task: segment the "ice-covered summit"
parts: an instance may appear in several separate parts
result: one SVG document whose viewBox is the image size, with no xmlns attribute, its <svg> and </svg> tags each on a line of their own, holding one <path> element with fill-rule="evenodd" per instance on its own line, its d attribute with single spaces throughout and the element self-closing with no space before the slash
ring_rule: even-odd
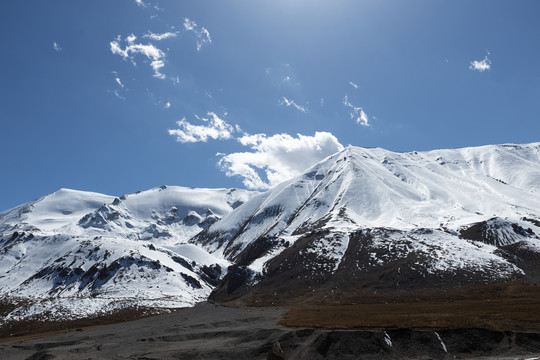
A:
<svg viewBox="0 0 540 360">
<path fill-rule="evenodd" d="M 456 271 L 469 273 L 462 282 L 495 279 L 515 279 L 526 274 L 504 251 L 509 246 L 535 252 L 540 246 L 540 143 L 521 145 L 509 144 L 457 149 L 399 153 L 377 148 L 350 147 L 321 161 L 300 175 L 257 196 L 196 236 L 192 242 L 247 269 L 247 283 L 253 284 L 283 273 L 282 265 L 288 262 L 291 279 L 303 278 L 305 268 L 311 269 L 310 276 L 346 271 L 352 275 L 351 260 L 361 269 L 370 264 L 380 271 L 395 272 L 398 263 L 418 267 L 417 273 L 447 277 Z M 361 272 L 358 277 L 368 276 Z"/>
<path fill-rule="evenodd" d="M 456 230 L 465 225 L 498 217 L 520 222 L 522 218 L 540 218 L 540 142 L 526 145 L 510 144 L 424 152 L 399 153 L 377 148 L 349 147 L 315 165 L 296 178 L 289 180 L 258 196 L 208 229 L 204 236 L 220 238 L 220 242 L 207 245 L 230 249 L 224 251 L 226 256 L 237 254 L 250 242 L 262 236 L 271 237 L 286 237 L 300 233 L 313 226 L 334 227 L 344 229 L 383 227 L 405 230 L 419 228 L 443 228 Z"/>
</svg>

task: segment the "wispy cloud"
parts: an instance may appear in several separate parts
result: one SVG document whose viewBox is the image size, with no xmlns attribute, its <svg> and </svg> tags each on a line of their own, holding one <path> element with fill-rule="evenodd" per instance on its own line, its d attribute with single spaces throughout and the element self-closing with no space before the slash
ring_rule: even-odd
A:
<svg viewBox="0 0 540 360">
<path fill-rule="evenodd" d="M 355 83 L 351 81 L 349 81 L 349 83 L 353 88 L 358 89 L 359 86 Z"/>
<path fill-rule="evenodd" d="M 111 93 L 121 100 L 125 100 L 126 99 L 123 95 L 123 94 L 127 89 L 125 85 L 121 80 L 117 72 L 115 71 L 111 71 L 114 76 L 114 81 L 116 85 L 116 89 L 106 91 L 109 93 Z"/>
<path fill-rule="evenodd" d="M 119 77 L 117 77 L 116 76 L 115 81 L 123 90 L 125 86 L 124 85 Z"/>
<path fill-rule="evenodd" d="M 283 106 L 284 105 L 288 106 L 286 107 L 290 107 L 292 106 L 298 110 L 304 113 L 308 110 L 303 106 L 297 104 L 294 100 L 290 100 L 283 96 L 281 100 L 279 100 L 279 105 Z"/>
<path fill-rule="evenodd" d="M 148 5 L 141 0 L 135 0 L 135 2 L 136 2 L 138 6 L 145 7 Z"/>
<path fill-rule="evenodd" d="M 479 61 L 477 60 L 470 62 L 470 64 L 469 69 L 481 72 L 492 69 L 491 68 L 491 61 L 489 58 L 490 52 L 489 54 L 489 50 L 483 60 Z"/>
<path fill-rule="evenodd" d="M 242 178 L 245 186 L 251 189 L 267 189 L 274 186 L 299 174 L 310 166 L 330 155 L 342 150 L 343 147 L 335 136 L 327 132 L 316 132 L 314 136 L 309 136 L 298 134 L 296 138 L 288 134 L 277 134 L 269 137 L 265 134 L 247 135 L 242 136 L 238 140 L 242 145 L 249 147 L 251 151 L 226 154 L 218 154 L 221 158 L 218 163 L 221 169 L 225 171 L 227 176 L 238 176 Z"/>
<path fill-rule="evenodd" d="M 152 61 L 150 65 L 153 69 L 154 71 L 154 77 L 161 79 L 165 79 L 166 78 L 165 74 L 161 73 L 161 69 L 165 66 L 164 61 L 160 59 L 161 60 L 156 60 Z"/>
<path fill-rule="evenodd" d="M 159 34 L 153 33 L 154 32 L 149 32 L 146 34 L 142 36 L 145 38 L 149 38 L 156 41 L 159 41 L 171 38 L 177 37 L 178 33 L 179 32 L 167 32 Z"/>
<path fill-rule="evenodd" d="M 53 49 L 58 52 L 61 52 L 63 50 L 58 43 L 54 42 L 53 43 Z"/>
<path fill-rule="evenodd" d="M 166 102 L 164 105 L 165 110 L 166 109 L 169 109 L 171 107 L 171 103 L 170 102 Z"/>
<path fill-rule="evenodd" d="M 209 31 L 204 27 L 200 27 L 193 21 L 188 18 L 184 18 L 184 29 L 194 33 L 196 37 L 197 51 L 200 51 L 203 45 L 208 44 L 212 42 Z"/>
<path fill-rule="evenodd" d="M 121 93 L 118 89 L 114 89 L 116 90 L 108 91 L 109 92 L 115 95 L 118 99 L 122 100 L 126 100 L 126 99 Z"/>
<path fill-rule="evenodd" d="M 143 55 L 149 60 L 151 60 L 150 65 L 154 71 L 154 77 L 161 79 L 165 79 L 167 77 L 160 71 L 164 66 L 165 53 L 163 51 L 152 44 L 147 44 L 135 43 L 136 37 L 132 34 L 126 38 L 127 45 L 123 49 L 120 44 L 121 40 L 120 35 L 115 40 L 110 42 L 110 49 L 113 54 L 119 55 L 124 58 L 124 60 L 128 59 L 135 65 L 134 55 L 139 54 Z"/>
<path fill-rule="evenodd" d="M 177 141 L 183 143 L 205 142 L 209 139 L 220 140 L 227 140 L 233 138 L 232 134 L 236 131 L 235 127 L 229 124 L 224 120 L 220 118 L 214 112 L 209 112 L 206 118 L 197 118 L 205 123 L 202 125 L 193 125 L 184 118 L 177 122 L 178 129 L 172 129 L 168 130 L 169 135 L 176 136 Z"/>
<path fill-rule="evenodd" d="M 349 114 L 351 118 L 351 119 L 355 120 L 357 124 L 368 127 L 370 126 L 368 115 L 365 112 L 362 107 L 357 107 L 355 106 L 349 101 L 347 96 L 345 96 L 343 102 L 344 106 L 349 109 Z"/>
</svg>

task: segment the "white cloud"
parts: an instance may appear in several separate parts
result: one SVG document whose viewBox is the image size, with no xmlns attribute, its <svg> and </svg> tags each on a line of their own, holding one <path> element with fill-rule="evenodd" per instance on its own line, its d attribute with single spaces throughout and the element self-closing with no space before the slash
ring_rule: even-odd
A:
<svg viewBox="0 0 540 360">
<path fill-rule="evenodd" d="M 184 118 L 177 122 L 178 128 L 167 131 L 171 135 L 176 136 L 177 141 L 183 143 L 205 142 L 209 139 L 220 140 L 227 140 L 232 138 L 232 134 L 235 132 L 235 128 L 224 120 L 220 119 L 214 112 L 208 112 L 208 118 L 201 118 L 196 116 L 198 119 L 204 121 L 207 125 L 194 125 L 190 123 Z"/>
<path fill-rule="evenodd" d="M 210 139 L 219 140 L 229 140 L 235 138 L 242 145 L 249 148 L 249 151 L 226 154 L 221 153 L 215 154 L 220 157 L 217 165 L 230 177 L 237 176 L 241 178 L 246 187 L 252 189 L 267 189 L 293 177 L 299 174 L 315 163 L 339 151 L 343 150 L 343 146 L 334 135 L 328 132 L 316 132 L 313 137 L 300 134 L 295 137 L 288 134 L 278 134 L 271 136 L 264 134 L 247 135 L 238 125 L 232 125 L 220 118 L 213 112 L 209 112 L 206 118 L 194 116 L 205 124 L 195 125 L 189 122 L 184 118 L 177 122 L 178 128 L 168 130 L 169 134 L 176 137 L 177 142 L 186 143 L 206 142 Z M 171 105 L 167 102 L 166 108 Z"/>
<path fill-rule="evenodd" d="M 277 134 L 269 137 L 265 134 L 245 135 L 237 139 L 241 144 L 250 148 L 251 152 L 241 152 L 229 154 L 218 154 L 221 158 L 218 164 L 225 171 L 227 176 L 238 176 L 242 178 L 245 186 L 251 189 L 267 189 L 289 179 L 305 170 L 310 166 L 330 155 L 342 150 L 343 147 L 335 136 L 327 132 L 316 132 L 314 136 L 307 136 L 299 134 L 295 138 L 288 134 Z M 259 172 L 264 172 L 263 178 Z"/>
<path fill-rule="evenodd" d="M 135 2 L 136 2 L 138 6 L 145 7 L 148 5 L 146 4 L 141 0 L 135 0 Z"/>
<path fill-rule="evenodd" d="M 359 116 L 356 120 L 357 123 L 362 125 L 363 126 L 370 126 L 368 117 L 366 113 L 365 113 L 363 109 L 361 109 L 360 112 Z"/>
<path fill-rule="evenodd" d="M 288 107 L 292 106 L 298 110 L 305 113 L 307 110 L 304 106 L 298 105 L 294 100 L 290 100 L 285 97 L 281 97 L 283 98 L 279 101 L 279 105 L 285 105 Z"/>
<path fill-rule="evenodd" d="M 114 79 L 117 88 L 114 90 L 109 90 L 106 92 L 114 94 L 118 99 L 125 100 L 125 98 L 123 95 L 126 91 L 127 89 L 125 85 L 121 80 L 117 72 L 112 70 L 112 74 L 114 75 Z"/>
<path fill-rule="evenodd" d="M 470 63 L 469 69 L 481 72 L 492 69 L 491 68 L 491 60 L 487 57 L 491 54 L 488 52 L 484 59 L 480 61 L 475 60 Z"/>
<path fill-rule="evenodd" d="M 144 55 L 148 58 L 154 60 L 158 60 L 164 57 L 165 55 L 163 51 L 151 44 L 144 45 L 142 44 L 130 44 L 124 49 L 121 48 L 118 41 L 115 40 L 110 43 L 110 49 L 113 54 L 117 54 L 125 58 L 130 58 L 130 53 L 135 54 L 139 53 Z M 130 37 L 126 38 L 129 42 Z"/>
<path fill-rule="evenodd" d="M 359 86 L 355 83 L 351 81 L 349 81 L 349 83 L 353 88 L 358 89 Z"/>
<path fill-rule="evenodd" d="M 133 34 L 132 34 L 130 35 L 126 38 L 126 41 L 131 44 L 138 38 Z"/>
<path fill-rule="evenodd" d="M 58 52 L 61 52 L 63 50 L 59 45 L 58 43 L 54 42 L 53 43 L 53 49 Z"/>
<path fill-rule="evenodd" d="M 164 67 L 164 61 L 162 60 L 155 60 L 151 62 L 151 67 L 153 68 L 154 72 L 154 77 L 161 79 L 165 79 L 166 77 L 162 72 L 161 74 L 160 69 Z"/>
<path fill-rule="evenodd" d="M 171 103 L 170 102 L 166 102 L 164 105 L 165 110 L 166 109 L 169 109 L 171 107 Z"/>
<path fill-rule="evenodd" d="M 124 89 L 124 85 L 119 77 L 116 77 L 115 80 L 118 85 L 123 89 Z"/>
<path fill-rule="evenodd" d="M 107 91 L 113 93 L 115 96 L 121 100 L 125 100 L 125 97 L 121 95 L 120 91 L 116 89 L 116 90 L 111 91 Z"/>
<path fill-rule="evenodd" d="M 152 33 L 153 32 L 149 32 L 146 34 L 142 36 L 145 38 L 149 38 L 156 41 L 160 41 L 165 39 L 177 37 L 178 33 L 179 32 L 168 32 L 160 34 Z"/>
<path fill-rule="evenodd" d="M 162 50 L 151 44 L 145 44 L 135 43 L 136 37 L 132 34 L 126 38 L 127 44 L 123 50 L 120 45 L 121 37 L 117 37 L 114 41 L 110 42 L 110 49 L 113 54 L 119 55 L 126 59 L 130 59 L 134 65 L 136 64 L 132 55 L 140 54 L 144 55 L 149 60 L 151 60 L 150 65 L 154 71 L 154 77 L 161 79 L 165 79 L 165 75 L 161 71 L 165 64 L 164 63 L 165 54 Z"/>
<path fill-rule="evenodd" d="M 200 27 L 193 21 L 185 17 L 184 22 L 184 28 L 186 31 L 190 31 L 194 33 L 196 37 L 197 51 L 200 51 L 203 45 L 208 44 L 212 42 L 209 31 L 204 27 Z"/>
<path fill-rule="evenodd" d="M 350 103 L 347 96 L 345 96 L 343 102 L 344 106 L 350 109 L 349 113 L 350 117 L 354 120 L 359 124 L 368 127 L 372 125 L 370 125 L 368 116 L 365 112 L 362 107 L 357 107 Z"/>
</svg>

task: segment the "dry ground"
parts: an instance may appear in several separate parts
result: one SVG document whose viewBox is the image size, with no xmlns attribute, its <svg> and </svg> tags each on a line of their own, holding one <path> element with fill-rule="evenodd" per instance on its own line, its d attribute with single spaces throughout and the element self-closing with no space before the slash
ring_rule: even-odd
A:
<svg viewBox="0 0 540 360">
<path fill-rule="evenodd" d="M 317 327 L 333 329 L 374 328 L 444 329 L 479 328 L 497 331 L 540 331 L 540 286 L 516 283 L 503 286 L 495 285 L 456 289 L 444 292 L 439 290 L 399 296 L 378 295 L 366 296 L 360 304 L 357 299 L 347 304 L 319 304 L 314 300 L 315 305 L 299 304 L 289 306 L 290 310 L 281 321 L 283 325 L 295 327 Z"/>
<path fill-rule="evenodd" d="M 301 359 L 473 359 L 540 359 L 540 286 L 516 283 L 455 289 L 451 291 L 434 290 L 402 295 L 376 294 L 348 299 L 342 296 L 334 303 L 316 296 L 311 299 L 291 299 L 285 308 L 251 307 L 233 307 L 207 303 L 157 316 L 135 320 L 143 314 L 132 309 L 109 317 L 57 323 L 21 323 L 3 332 L 0 342 L 0 359 L 256 359 L 265 360 L 275 341 L 280 343 L 288 360 Z"/>
</svg>

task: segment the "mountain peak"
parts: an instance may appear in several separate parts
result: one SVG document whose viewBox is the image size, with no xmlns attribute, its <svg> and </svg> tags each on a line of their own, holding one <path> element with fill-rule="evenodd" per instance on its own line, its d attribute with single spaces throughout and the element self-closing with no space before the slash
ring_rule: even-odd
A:
<svg viewBox="0 0 540 360">
<path fill-rule="evenodd" d="M 520 224 L 523 218 L 540 218 L 540 195 L 537 191 L 540 184 L 540 157 L 539 144 L 502 145 L 455 149 L 400 153 L 377 148 L 348 147 L 342 151 L 323 160 L 300 175 L 254 198 L 249 202 L 200 234 L 193 241 L 203 244 L 208 249 L 234 260 L 260 239 L 282 239 L 283 243 L 294 241 L 302 234 L 318 229 L 346 231 L 374 228 L 387 228 L 406 231 L 420 228 L 447 229 L 457 233 L 461 228 L 496 217 Z"/>
<path fill-rule="evenodd" d="M 269 292 L 288 294 L 279 301 L 286 301 L 294 295 L 312 297 L 311 288 L 323 289 L 350 284 L 352 291 L 362 284 L 369 291 L 380 288 L 396 292 L 396 286 L 402 286 L 403 290 L 437 286 L 441 278 L 447 286 L 514 280 L 529 276 L 540 276 L 532 259 L 537 259 L 540 249 L 540 145 L 536 143 L 521 145 L 509 144 L 419 152 L 394 152 L 378 148 L 350 147 L 319 162 L 300 175 L 258 196 L 196 236 L 192 241 L 236 263 L 214 295 L 215 299 L 226 300 L 253 292 L 259 298 L 265 295 L 276 300 Z"/>
<path fill-rule="evenodd" d="M 315 287 L 326 300 L 325 290 L 338 288 L 352 298 L 364 291 L 407 291 L 421 288 L 540 278 L 537 261 L 540 251 L 540 143 L 523 145 L 507 144 L 446 150 L 394 152 L 379 148 L 348 147 L 314 165 L 303 173 L 263 193 L 234 189 L 201 189 L 173 186 L 162 186 L 117 197 L 68 189 L 63 189 L 0 214 L 0 270 L 5 276 L 0 278 L 0 294 L 58 298 L 58 307 L 64 307 L 74 297 L 98 299 L 97 309 L 105 309 L 112 298 L 124 299 L 134 293 L 140 294 L 128 301 L 135 304 L 142 299 L 158 307 L 183 306 L 205 299 L 217 283 L 216 299 L 226 299 L 255 291 L 268 299 L 284 301 L 297 295 L 307 301 L 313 298 Z"/>
</svg>

